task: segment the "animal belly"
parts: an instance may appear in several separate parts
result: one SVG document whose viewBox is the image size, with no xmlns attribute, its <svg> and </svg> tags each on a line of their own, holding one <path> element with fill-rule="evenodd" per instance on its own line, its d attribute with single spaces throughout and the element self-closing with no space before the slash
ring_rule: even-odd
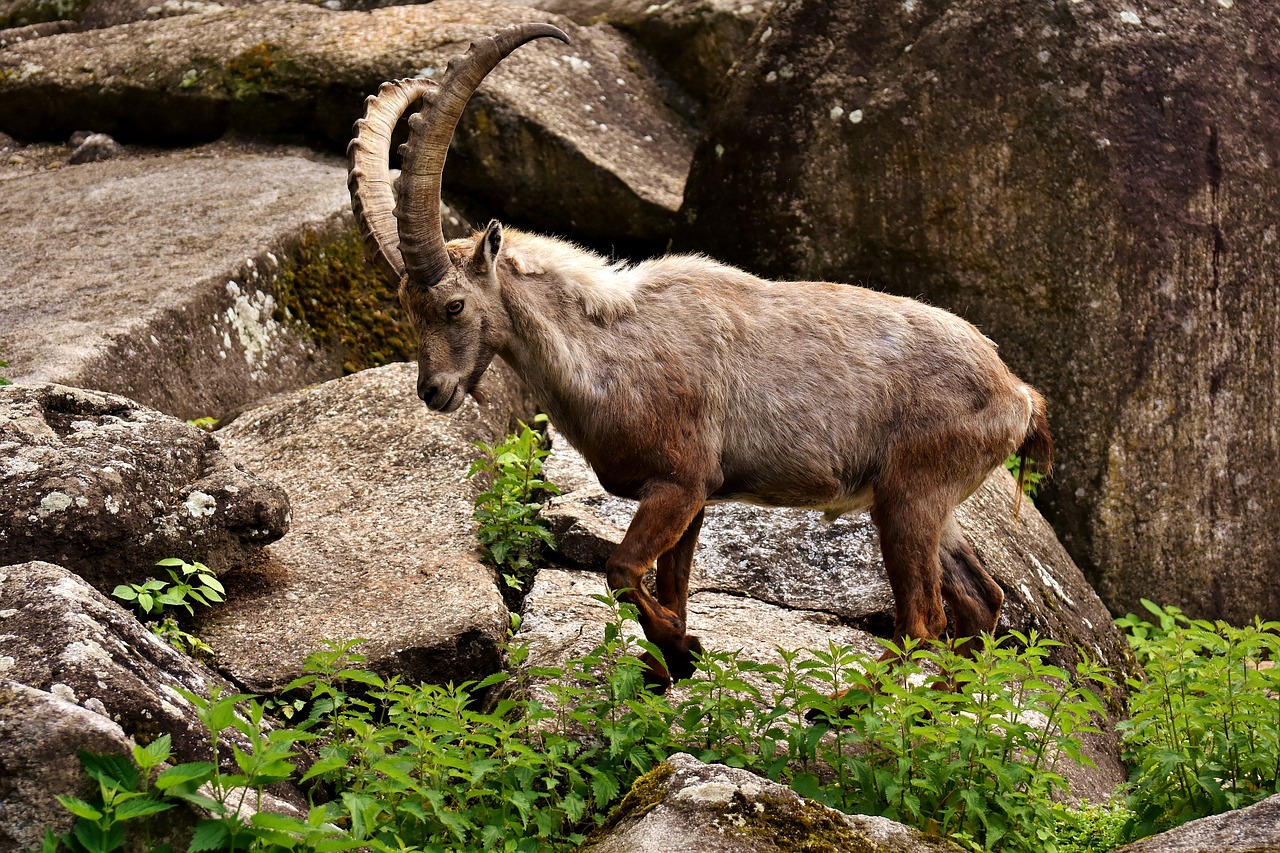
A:
<svg viewBox="0 0 1280 853">
<path fill-rule="evenodd" d="M 776 492 L 767 490 L 751 491 L 717 492 L 707 503 L 712 504 L 727 502 L 736 502 L 772 508 L 798 508 L 821 512 L 829 522 L 845 514 L 869 510 L 872 504 L 873 492 L 870 486 L 865 486 L 855 492 L 823 497 L 807 494 Z"/>
</svg>

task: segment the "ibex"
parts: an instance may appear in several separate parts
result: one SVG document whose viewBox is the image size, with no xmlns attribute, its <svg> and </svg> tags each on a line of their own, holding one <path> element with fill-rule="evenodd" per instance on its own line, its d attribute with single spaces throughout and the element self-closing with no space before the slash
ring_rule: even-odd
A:
<svg viewBox="0 0 1280 853">
<path fill-rule="evenodd" d="M 503 228 L 496 220 L 471 238 L 445 242 L 440 221 L 440 185 L 445 156 L 462 111 L 478 84 L 505 57 L 532 38 L 568 36 L 548 24 L 522 24 L 480 41 L 451 63 L 439 83 L 414 79 L 386 83 L 368 101 L 349 148 L 352 206 L 374 260 L 399 288 L 399 299 L 419 333 L 417 393 L 432 411 L 454 412 L 498 355 L 526 382 L 563 436 L 584 455 L 609 493 L 639 501 L 632 523 L 607 563 L 607 584 L 636 606 L 644 633 L 664 654 L 666 669 L 651 655 L 647 661 L 658 684 L 690 676 L 700 641 L 686 631 L 686 599 L 696 541 L 707 505 L 729 500 L 819 510 L 830 518 L 869 508 L 895 599 L 895 637 L 938 638 L 947 626 L 943 600 L 950 606 L 957 638 L 994 630 L 1004 593 L 981 565 L 953 512 L 1011 452 L 1029 453 L 1042 467 L 1051 464 L 1052 448 L 1042 396 L 1007 370 L 988 338 L 954 314 L 907 299 L 843 284 L 767 281 L 701 256 L 668 256 L 632 264 L 614 262 L 559 240 Z M 393 187 L 389 167 L 391 130 L 408 106 L 420 97 L 425 104 L 410 118 L 400 177 Z M 644 587 L 641 576 L 656 561 L 656 596 Z"/>
</svg>

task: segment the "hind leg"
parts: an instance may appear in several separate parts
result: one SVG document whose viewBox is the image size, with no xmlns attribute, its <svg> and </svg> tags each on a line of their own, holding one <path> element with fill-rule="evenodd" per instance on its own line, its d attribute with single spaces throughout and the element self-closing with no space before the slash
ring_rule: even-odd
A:
<svg viewBox="0 0 1280 853">
<path fill-rule="evenodd" d="M 972 655 L 976 648 L 980 634 L 994 632 L 1004 599 L 1003 591 L 985 569 L 953 516 L 949 515 L 942 532 L 939 555 L 942 571 L 942 594 L 951 611 L 955 626 L 955 638 L 964 640 L 959 649 L 962 654 Z"/>
<path fill-rule="evenodd" d="M 937 639 L 946 627 L 946 617 L 943 609 L 940 549 L 943 527 L 951 505 L 937 495 L 914 494 L 910 496 L 883 489 L 877 493 L 870 515 L 880 535 L 882 553 L 895 604 L 894 642 L 899 645 L 905 637 L 920 639 Z M 889 660 L 895 656 L 887 651 L 882 659 Z"/>
</svg>

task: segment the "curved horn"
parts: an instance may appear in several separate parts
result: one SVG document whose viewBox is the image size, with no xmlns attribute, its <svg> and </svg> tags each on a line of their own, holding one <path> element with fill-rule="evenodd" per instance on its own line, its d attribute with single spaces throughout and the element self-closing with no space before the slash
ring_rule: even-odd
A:
<svg viewBox="0 0 1280 853">
<path fill-rule="evenodd" d="M 405 273 L 405 267 L 399 247 L 399 235 L 394 214 L 395 198 L 389 167 L 391 136 L 398 120 L 412 102 L 420 98 L 429 102 L 438 86 L 432 81 L 423 79 L 403 79 L 382 84 L 377 94 L 367 98 L 365 116 L 355 122 L 352 139 L 347 150 L 349 165 L 348 187 L 351 195 L 352 209 L 369 254 L 383 274 L 397 287 Z"/>
<path fill-rule="evenodd" d="M 416 284 L 429 287 L 439 282 L 451 267 L 445 246 L 440 217 L 440 192 L 442 172 L 449 145 L 464 108 L 481 81 L 504 58 L 521 45 L 536 38 L 551 37 L 568 43 L 568 36 L 557 27 L 540 22 L 517 25 L 473 44 L 464 56 L 450 62 L 435 97 L 409 119 L 410 137 L 403 151 L 403 166 L 397 192 L 398 202 L 395 213 L 399 221 L 399 241 L 407 274 Z"/>
</svg>

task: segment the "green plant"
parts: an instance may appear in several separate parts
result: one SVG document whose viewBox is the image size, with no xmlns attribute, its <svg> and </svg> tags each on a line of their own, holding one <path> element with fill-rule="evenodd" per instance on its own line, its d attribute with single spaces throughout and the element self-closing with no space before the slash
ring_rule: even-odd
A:
<svg viewBox="0 0 1280 853">
<path fill-rule="evenodd" d="M 539 517 L 543 494 L 559 494 L 558 488 L 541 477 L 543 461 L 550 452 L 543 448 L 544 437 L 538 428 L 548 423 L 545 414 L 533 418 L 533 427 L 521 422 L 519 431 L 493 447 L 482 442 L 476 443 L 483 455 L 471 465 L 468 478 L 482 473 L 488 480 L 488 488 L 476 497 L 474 516 L 479 525 L 477 534 L 484 557 L 497 568 L 503 580 L 510 610 L 518 609 L 519 596 L 530 584 L 544 549 L 555 547 L 554 539 L 546 523 Z"/>
<path fill-rule="evenodd" d="M 1036 462 L 1030 457 L 1021 457 L 1016 451 L 1005 460 L 1004 466 L 1020 484 L 1024 495 L 1030 500 L 1034 500 L 1040 486 L 1046 475 L 1039 470 L 1035 470 Z"/>
<path fill-rule="evenodd" d="M 170 757 L 170 737 L 165 735 L 145 747 L 133 746 L 133 761 L 122 755 L 101 755 L 80 751 L 79 756 L 84 772 L 99 785 L 94 795 L 88 801 L 67 795 L 57 797 L 58 801 L 77 818 L 70 832 L 60 837 L 47 829 L 43 846 L 44 853 L 52 853 L 63 846 L 73 853 L 111 853 L 124 847 L 126 822 L 135 821 L 142 826 L 145 850 L 154 850 L 150 837 L 150 817 L 173 808 L 174 803 L 163 801 L 152 788 L 152 772 Z"/>
<path fill-rule="evenodd" d="M 197 637 L 183 630 L 167 610 L 181 608 L 194 615 L 192 601 L 206 607 L 223 600 L 225 589 L 217 579 L 215 573 L 202 563 L 188 563 L 176 557 L 159 560 L 156 565 L 165 567 L 170 577 L 169 581 L 149 578 L 140 584 L 120 584 L 113 591 L 112 596 L 130 603 L 146 617 L 144 623 L 153 632 L 186 653 L 211 653 L 212 649 Z"/>
<path fill-rule="evenodd" d="M 1272 666 L 1280 656 L 1280 622 L 1259 622 L 1240 629 L 1221 622 L 1191 619 L 1176 607 L 1160 607 L 1143 598 L 1142 604 L 1155 619 L 1154 624 L 1131 613 L 1118 620 L 1145 672 L 1145 678 L 1131 680 L 1130 719 L 1122 723 L 1124 758 L 1134 767 L 1128 804 L 1136 815 L 1128 834 L 1134 839 L 1195 819 L 1248 805 L 1280 791 L 1280 671 Z"/>
<path fill-rule="evenodd" d="M 707 653 L 678 706 L 647 689 L 641 652 L 658 650 L 629 631 L 635 608 L 601 595 L 612 613 L 599 644 L 558 667 L 528 667 L 528 647 L 512 645 L 509 655 L 523 670 L 459 685 L 411 685 L 364 670 L 358 641 L 333 641 L 307 659 L 306 672 L 278 699 L 300 704 L 293 729 L 267 729 L 262 704 L 243 696 L 188 697 L 209 730 L 211 761 L 178 766 L 147 786 L 119 785 L 161 803 L 186 801 L 210 812 L 196 827 L 199 851 L 367 849 L 373 851 L 568 851 L 578 846 L 640 777 L 678 750 L 752 770 L 837 808 L 885 815 L 955 839 L 973 850 L 1084 853 L 1079 839 L 1093 820 L 1052 802 L 1066 785 L 1054 765 L 1061 758 L 1081 759 L 1078 737 L 1100 702 L 1045 661 L 1054 644 L 1033 636 L 988 640 L 973 659 L 959 657 L 950 648 L 907 644 L 893 667 L 845 647 L 782 654 L 781 665 L 752 663 L 736 652 Z M 308 787 L 316 804 L 306 820 L 259 814 L 246 820 L 237 816 L 241 804 L 258 805 L 263 786 L 286 778 Z M 301 739 L 311 740 L 318 758 L 302 771 L 292 748 Z M 1087 663 L 1075 673 L 1077 684 L 1107 681 Z M 226 753 L 229 727 L 250 744 Z M 501 689 L 507 691 L 482 712 L 479 697 Z M 815 725 L 805 719 L 812 709 L 823 718 Z M 238 772 L 220 771 L 229 756 Z"/>
<path fill-rule="evenodd" d="M 85 772 L 100 784 L 93 802 L 66 796 L 57 798 L 77 819 L 70 832 L 60 836 L 47 829 L 41 853 L 113 853 L 126 848 L 125 823 L 135 821 L 142 829 L 141 849 L 154 853 L 172 853 L 169 843 L 153 844 L 149 817 L 183 804 L 196 812 L 188 851 L 259 851 L 266 852 L 346 850 L 360 846 L 331 822 L 326 807 L 313 807 L 305 819 L 262 811 L 264 787 L 296 775 L 293 744 L 310 736 L 302 732 L 265 727 L 262 704 L 245 701 L 251 698 L 240 694 L 223 696 L 216 691 L 207 699 L 178 687 L 179 692 L 192 704 L 210 736 L 211 761 L 178 764 L 151 775 L 170 759 L 170 739 L 166 734 L 147 747 L 134 747 L 132 763 L 126 756 L 80 753 Z M 232 745 L 232 758 L 239 773 L 224 773 L 218 762 L 224 746 L 223 732 L 236 729 L 249 744 L 248 750 Z"/>
<path fill-rule="evenodd" d="M 1059 853 L 1107 853 L 1124 844 L 1126 839 L 1125 827 L 1135 818 L 1122 799 L 1099 805 L 1086 803 L 1074 806 L 1058 803 L 1053 808 Z"/>
<path fill-rule="evenodd" d="M 2 375 L 0 375 L 0 386 L 12 385 L 11 381 Z M 9 366 L 7 362 L 8 361 L 0 360 L 0 368 L 8 368 Z"/>
<path fill-rule="evenodd" d="M 188 424 L 204 431 L 211 432 L 215 430 L 220 420 L 209 416 L 186 420 Z"/>
</svg>

